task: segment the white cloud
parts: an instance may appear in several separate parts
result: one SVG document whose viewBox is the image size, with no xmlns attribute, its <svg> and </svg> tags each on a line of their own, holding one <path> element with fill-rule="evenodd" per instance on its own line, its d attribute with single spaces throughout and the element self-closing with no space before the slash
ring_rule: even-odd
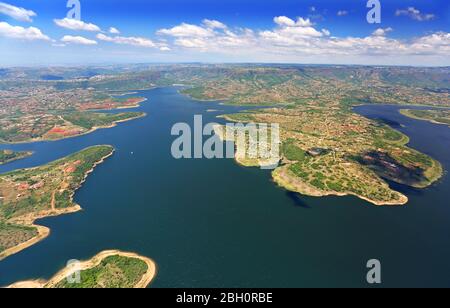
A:
<svg viewBox="0 0 450 308">
<path fill-rule="evenodd" d="M 156 43 L 149 39 L 140 37 L 129 37 L 115 36 L 113 37 L 105 35 L 101 33 L 97 35 L 97 39 L 103 41 L 124 45 L 129 45 L 138 47 L 153 48 L 157 48 L 161 50 L 162 51 L 170 51 L 170 48 L 164 43 Z"/>
<path fill-rule="evenodd" d="M 65 18 L 63 19 L 55 19 L 54 22 L 57 26 L 67 29 L 72 30 L 81 31 L 100 32 L 101 30 L 97 25 L 90 23 L 86 23 L 82 21 L 74 19 Z"/>
<path fill-rule="evenodd" d="M 296 26 L 301 27 L 309 27 L 313 26 L 313 25 L 309 18 L 308 19 L 304 19 L 301 17 L 299 17 L 296 23 Z"/>
<path fill-rule="evenodd" d="M 5 22 L 0 22 L 0 36 L 17 39 L 30 40 L 28 41 L 39 40 L 49 41 L 51 39 L 47 35 L 43 34 L 40 29 L 34 27 L 30 27 L 26 28 L 18 26 L 13 26 Z"/>
<path fill-rule="evenodd" d="M 418 53 L 429 53 L 434 50 L 439 51 L 445 54 L 447 58 L 449 58 L 450 52 L 450 33 L 439 32 L 433 34 L 416 39 L 411 47 L 412 49 Z"/>
<path fill-rule="evenodd" d="M 203 24 L 209 29 L 226 29 L 227 27 L 226 25 L 216 20 L 212 20 L 206 19 L 204 21 L 203 19 Z"/>
<path fill-rule="evenodd" d="M 95 40 L 91 40 L 80 36 L 75 36 L 65 35 L 61 40 L 62 42 L 71 44 L 88 45 L 97 45 L 97 43 Z"/>
<path fill-rule="evenodd" d="M 300 17 L 295 21 L 285 16 L 279 16 L 274 18 L 274 22 L 280 26 L 283 27 L 309 27 L 313 26 L 313 25 L 309 18 L 307 19 Z"/>
<path fill-rule="evenodd" d="M 337 12 L 337 16 L 345 16 L 349 14 L 349 12 L 345 10 L 341 10 Z"/>
<path fill-rule="evenodd" d="M 386 29 L 380 28 L 376 30 L 371 34 L 374 36 L 384 36 L 388 33 L 393 31 L 393 29 L 389 27 L 390 28 L 384 28 Z"/>
<path fill-rule="evenodd" d="M 432 14 L 425 14 L 421 13 L 421 11 L 413 7 L 409 7 L 406 9 L 400 9 L 396 11 L 396 16 L 407 16 L 415 20 L 420 21 L 429 21 L 434 19 L 436 15 Z"/>
<path fill-rule="evenodd" d="M 32 17 L 33 17 L 37 16 L 35 12 L 19 7 L 14 6 L 3 2 L 0 2 L 0 13 L 8 16 L 19 21 L 28 22 L 32 22 Z"/>
<path fill-rule="evenodd" d="M 209 37 L 214 36 L 214 32 L 210 29 L 199 26 L 184 23 L 180 25 L 169 29 L 162 29 L 157 32 L 160 35 L 167 35 L 177 37 Z"/>
<path fill-rule="evenodd" d="M 275 23 L 280 26 L 293 27 L 295 26 L 295 21 L 285 16 L 277 16 L 279 17 L 275 17 L 274 20 Z"/>
<path fill-rule="evenodd" d="M 109 33 L 114 34 L 120 34 L 120 32 L 117 28 L 113 27 L 110 27 L 109 29 Z"/>
<path fill-rule="evenodd" d="M 168 45 L 172 44 L 181 49 L 219 55 L 222 60 L 224 56 L 240 59 L 251 59 L 255 61 L 286 61 L 303 62 L 307 59 L 315 59 L 315 62 L 329 63 L 340 62 L 354 63 L 358 59 L 364 59 L 359 63 L 392 63 L 394 58 L 399 62 L 404 63 L 408 57 L 420 56 L 424 59 L 431 57 L 448 57 L 450 53 L 450 33 L 437 33 L 422 37 L 406 40 L 392 39 L 387 36 L 394 29 L 390 28 L 378 29 L 364 37 L 334 37 L 329 30 L 316 28 L 309 19 L 299 18 L 295 21 L 285 16 L 279 16 L 274 18 L 275 25 L 273 29 L 257 31 L 239 28 L 211 29 L 204 23 L 200 25 L 192 25 L 182 24 L 173 28 L 160 30 L 157 34 L 169 36 Z"/>
</svg>

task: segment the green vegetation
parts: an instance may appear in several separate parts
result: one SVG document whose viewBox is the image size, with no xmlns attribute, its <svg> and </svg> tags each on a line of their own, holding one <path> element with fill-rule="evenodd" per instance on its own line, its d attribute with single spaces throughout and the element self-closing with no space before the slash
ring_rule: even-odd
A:
<svg viewBox="0 0 450 308">
<path fill-rule="evenodd" d="M 285 158 L 289 160 L 290 161 L 301 161 L 299 162 L 306 160 L 308 157 L 305 151 L 304 151 L 295 145 L 295 140 L 293 139 L 289 139 L 283 143 L 282 148 L 282 152 Z"/>
<path fill-rule="evenodd" d="M 100 113 L 79 112 L 75 113 L 71 113 L 63 116 L 64 120 L 65 120 L 75 125 L 89 130 L 95 127 L 106 127 L 111 125 L 117 122 L 125 121 L 136 118 L 141 117 L 146 114 L 139 112 L 131 112 L 114 114 L 104 113 Z"/>
<path fill-rule="evenodd" d="M 147 264 L 141 260 L 133 258 L 118 256 L 112 256 L 104 259 L 101 264 L 93 268 L 81 271 L 81 279 L 79 284 L 74 284 L 68 283 L 65 279 L 58 283 L 54 288 L 133 288 L 141 279 L 148 269 Z"/>
<path fill-rule="evenodd" d="M 16 152 L 8 150 L 0 150 L 0 165 L 4 164 L 17 160 L 25 158 L 32 155 L 32 152 Z"/>
<path fill-rule="evenodd" d="M 5 221 L 0 221 L 0 253 L 8 249 L 16 246 L 21 243 L 25 242 L 31 239 L 37 235 L 37 231 L 35 227 L 24 226 L 13 224 L 3 222 Z"/>
<path fill-rule="evenodd" d="M 440 163 L 425 155 L 407 147 L 408 137 L 384 124 L 373 121 L 355 114 L 350 109 L 339 106 L 326 105 L 322 107 L 312 101 L 296 107 L 264 109 L 252 112 L 225 116 L 226 120 L 261 123 L 279 123 L 281 130 L 281 152 L 284 158 L 284 164 L 274 171 L 274 178 L 276 182 L 290 190 L 314 196 L 353 194 L 378 205 L 397 205 L 406 203 L 408 198 L 390 188 L 385 179 L 419 188 L 427 187 L 439 179 L 444 174 Z M 248 160 L 240 159 L 239 162 L 245 161 L 248 165 Z"/>
<path fill-rule="evenodd" d="M 111 154 L 114 148 L 108 146 L 95 146 L 74 154 L 62 159 L 40 167 L 15 171 L 0 175 L 0 193 L 3 197 L 2 204 L 0 208 L 0 218 L 8 219 L 32 213 L 40 210 L 51 209 L 53 196 L 59 199 L 57 203 L 63 207 L 73 206 L 71 195 L 79 186 L 84 179 L 86 173 L 94 167 L 102 158 Z"/>
<path fill-rule="evenodd" d="M 116 123 L 131 120 L 140 117 L 145 116 L 145 113 L 139 112 L 127 112 L 114 114 L 112 113 L 96 113 L 83 111 L 83 112 L 72 111 L 66 112 L 60 115 L 56 114 L 52 114 L 32 116 L 26 116 L 25 121 L 22 115 L 11 117 L 0 121 L 3 125 L 0 129 L 0 142 L 8 143 L 23 142 L 28 142 L 44 140 L 57 140 L 81 135 L 87 133 L 95 127 L 102 128 L 109 127 Z"/>
<path fill-rule="evenodd" d="M 450 110 L 448 109 L 441 109 L 425 110 L 403 109 L 399 111 L 404 115 L 408 117 L 420 120 L 428 121 L 437 124 L 449 125 L 450 127 Z"/>
<path fill-rule="evenodd" d="M 1 228 L 0 245 L 5 249 L 12 245 L 4 243 L 12 243 L 19 244 L 33 237 L 34 228 L 33 223 L 36 219 L 75 211 L 79 209 L 72 199 L 73 194 L 80 186 L 89 172 L 106 157 L 113 153 L 113 148 L 109 146 L 93 146 L 64 158 L 39 167 L 14 171 L 0 175 L 0 224 Z"/>
</svg>

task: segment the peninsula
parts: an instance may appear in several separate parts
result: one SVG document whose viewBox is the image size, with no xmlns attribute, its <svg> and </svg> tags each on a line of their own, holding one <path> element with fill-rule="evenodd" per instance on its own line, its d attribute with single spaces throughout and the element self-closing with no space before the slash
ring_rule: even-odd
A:
<svg viewBox="0 0 450 308">
<path fill-rule="evenodd" d="M 404 205 L 409 201 L 406 196 L 392 189 L 385 180 L 388 180 L 418 188 L 426 188 L 441 178 L 443 171 L 441 164 L 430 157 L 406 146 L 409 141 L 408 137 L 382 123 L 370 120 L 342 108 L 335 108 L 306 105 L 293 108 L 273 108 L 222 116 L 229 121 L 245 123 L 279 123 L 281 130 L 281 145 L 282 160 L 280 166 L 273 171 L 273 179 L 279 185 L 291 191 L 305 195 L 317 197 L 333 195 L 340 196 L 353 195 L 377 205 Z M 238 157 L 237 162 L 245 166 L 259 166 L 259 160 Z M 249 148 L 238 151 L 250 153 Z M 220 135 L 221 130 L 215 129 Z"/>
<path fill-rule="evenodd" d="M 91 172 L 108 157 L 112 155 L 114 151 L 113 147 L 104 145 L 91 147 L 46 165 L 34 168 L 15 171 L 0 175 L 0 260 L 19 252 L 35 244 L 48 236 L 50 232 L 48 228 L 34 224 L 35 221 L 42 218 L 62 215 L 79 211 L 81 207 L 73 202 L 74 193 L 82 184 Z"/>
<path fill-rule="evenodd" d="M 0 150 L 0 165 L 6 164 L 14 161 L 28 157 L 32 155 L 33 153 L 29 151 L 21 152 L 17 152 L 9 150 Z"/>
<path fill-rule="evenodd" d="M 403 109 L 399 111 L 403 115 L 414 119 L 426 121 L 436 124 L 440 124 L 450 126 L 450 109 L 439 109 L 423 110 L 407 109 Z"/>
</svg>

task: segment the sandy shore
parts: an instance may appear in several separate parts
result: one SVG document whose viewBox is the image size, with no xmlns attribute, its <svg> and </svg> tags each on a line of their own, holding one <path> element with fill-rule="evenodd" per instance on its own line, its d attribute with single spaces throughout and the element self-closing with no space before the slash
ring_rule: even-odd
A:
<svg viewBox="0 0 450 308">
<path fill-rule="evenodd" d="M 70 208 L 61 210 L 50 211 L 42 212 L 38 214 L 22 217 L 10 222 L 21 225 L 36 228 L 38 235 L 29 240 L 16 246 L 7 249 L 0 253 L 0 261 L 1 261 L 30 247 L 38 243 L 43 240 L 49 236 L 51 232 L 49 228 L 41 226 L 34 224 L 34 221 L 39 219 L 58 216 L 77 212 L 81 210 L 81 207 L 75 206 Z"/>
<path fill-rule="evenodd" d="M 97 266 L 105 259 L 112 256 L 118 256 L 142 260 L 147 264 L 147 271 L 140 280 L 133 288 L 147 288 L 157 275 L 157 267 L 155 262 L 148 258 L 132 253 L 124 252 L 116 250 L 112 250 L 110 251 L 105 251 L 100 253 L 91 259 L 80 263 L 76 268 L 65 268 L 59 272 L 51 279 L 49 281 L 37 280 L 19 282 L 9 286 L 8 288 L 53 288 L 63 280 L 72 275 L 75 271 L 79 270 L 81 271 L 93 268 Z"/>
</svg>

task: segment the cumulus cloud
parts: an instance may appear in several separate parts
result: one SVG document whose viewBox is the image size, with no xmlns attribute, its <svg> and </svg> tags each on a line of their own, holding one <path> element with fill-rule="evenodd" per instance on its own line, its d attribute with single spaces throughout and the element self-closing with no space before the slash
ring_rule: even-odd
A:
<svg viewBox="0 0 450 308">
<path fill-rule="evenodd" d="M 78 31 L 100 32 L 102 30 L 96 25 L 91 23 L 87 23 L 79 20 L 67 18 L 63 18 L 65 19 L 54 19 L 54 23 L 58 26 L 66 29 Z"/>
<path fill-rule="evenodd" d="M 209 37 L 214 36 L 214 32 L 210 28 L 206 28 L 199 26 L 189 24 L 185 23 L 182 23 L 181 25 L 168 29 L 162 29 L 157 32 L 160 35 L 167 35 L 177 37 Z"/>
<path fill-rule="evenodd" d="M 341 10 L 337 12 L 337 16 L 345 16 L 349 14 L 349 12 L 345 10 Z"/>
<path fill-rule="evenodd" d="M 13 26 L 5 22 L 0 22 L 0 36 L 10 38 L 26 40 L 30 41 L 39 40 L 48 41 L 51 39 L 47 35 L 43 34 L 40 29 L 34 27 L 30 27 L 26 28 L 18 26 Z"/>
<path fill-rule="evenodd" d="M 285 16 L 279 16 L 274 18 L 274 22 L 280 26 L 285 27 L 309 27 L 313 26 L 313 25 L 309 18 L 307 19 L 300 17 L 295 21 Z"/>
<path fill-rule="evenodd" d="M 160 43 L 156 43 L 149 39 L 140 37 L 131 37 L 115 36 L 113 37 L 105 35 L 101 33 L 96 36 L 98 40 L 124 45 L 129 45 L 138 47 L 153 48 L 157 48 L 161 50 L 162 51 L 170 51 L 170 49 L 166 44 Z"/>
<path fill-rule="evenodd" d="M 415 20 L 420 21 L 429 21 L 434 19 L 436 15 L 432 14 L 425 14 L 421 13 L 421 11 L 413 7 L 409 7 L 406 9 L 400 9 L 396 11 L 396 16 L 407 16 Z"/>
<path fill-rule="evenodd" d="M 74 36 L 66 35 L 60 40 L 64 43 L 74 44 L 83 45 L 97 45 L 97 43 L 95 40 L 91 40 L 80 36 Z"/>
<path fill-rule="evenodd" d="M 308 19 L 300 17 L 296 20 L 283 16 L 274 17 L 275 26 L 271 29 L 256 31 L 250 29 L 223 27 L 213 29 L 205 23 L 198 25 L 192 25 L 184 23 L 171 29 L 162 29 L 156 33 L 169 37 L 169 42 L 179 48 L 224 55 L 241 57 L 246 56 L 253 59 L 274 60 L 300 61 L 306 57 L 313 57 L 327 60 L 332 62 L 346 58 L 352 60 L 356 58 L 367 59 L 373 56 L 378 61 L 383 58 L 391 60 L 391 56 L 397 56 L 401 59 L 405 56 L 421 55 L 428 56 L 449 56 L 450 37 L 448 33 L 437 33 L 422 37 L 406 40 L 393 39 L 388 37 L 393 28 L 380 28 L 364 37 L 336 37 L 327 29 L 319 29 Z"/>
<path fill-rule="evenodd" d="M 203 20 L 203 23 L 207 28 L 212 29 L 226 29 L 227 27 L 226 25 L 216 20 L 212 20 L 207 19 Z"/>
<path fill-rule="evenodd" d="M 117 28 L 113 27 L 110 27 L 109 29 L 109 33 L 112 34 L 120 34 L 120 32 Z"/>
<path fill-rule="evenodd" d="M 433 34 L 416 39 L 411 47 L 415 52 L 420 53 L 432 53 L 433 50 L 444 53 L 448 57 L 450 54 L 450 33 L 439 32 Z"/>
<path fill-rule="evenodd" d="M 33 17 L 37 16 L 35 12 L 19 7 L 14 6 L 3 2 L 0 2 L 0 13 L 8 16 L 19 21 L 28 22 L 32 22 L 32 17 Z"/>
<path fill-rule="evenodd" d="M 393 31 L 393 29 L 389 27 L 390 28 L 380 28 L 376 30 L 371 34 L 374 36 L 384 36 L 388 34 L 388 33 Z"/>
</svg>

